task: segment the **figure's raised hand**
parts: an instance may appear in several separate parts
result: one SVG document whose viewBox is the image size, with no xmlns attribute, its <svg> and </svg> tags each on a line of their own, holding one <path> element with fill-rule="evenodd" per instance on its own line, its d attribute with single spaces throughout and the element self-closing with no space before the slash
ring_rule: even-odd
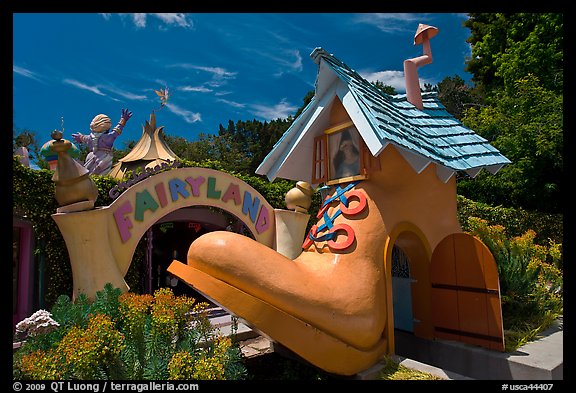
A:
<svg viewBox="0 0 576 393">
<path fill-rule="evenodd" d="M 72 135 L 73 141 L 77 143 L 83 143 L 82 137 L 84 136 L 80 133 L 75 133 L 73 134 Z"/>
<path fill-rule="evenodd" d="M 122 109 L 122 113 L 121 118 L 127 121 L 131 118 L 133 113 L 127 109 Z"/>
</svg>

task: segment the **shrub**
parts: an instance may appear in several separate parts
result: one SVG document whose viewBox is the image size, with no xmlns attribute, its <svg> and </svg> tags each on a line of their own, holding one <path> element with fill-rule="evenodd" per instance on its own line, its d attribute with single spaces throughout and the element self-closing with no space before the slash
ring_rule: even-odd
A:
<svg viewBox="0 0 576 393">
<path fill-rule="evenodd" d="M 496 261 L 500 284 L 504 330 L 521 332 L 524 337 L 529 336 L 533 337 L 563 313 L 563 276 L 560 267 L 562 258 L 561 245 L 549 239 L 548 245 L 535 244 L 536 233 L 532 229 L 519 236 L 509 237 L 504 226 L 500 225 L 489 225 L 487 221 L 476 217 L 469 217 L 469 223 L 470 233 L 476 236 L 485 243 L 492 253 Z M 520 345 L 524 342 L 517 342 L 516 346 Z"/>
<path fill-rule="evenodd" d="M 546 244 L 550 238 L 555 242 L 559 243 L 563 242 L 563 214 L 549 214 L 517 208 L 513 208 L 498 206 L 492 206 L 485 203 L 477 202 L 473 201 L 458 194 L 457 198 L 459 223 L 464 231 L 470 231 L 468 217 L 477 217 L 486 220 L 490 225 L 505 224 L 507 232 L 509 236 L 520 236 L 530 229 L 536 232 L 535 243 L 540 244 Z"/>
<path fill-rule="evenodd" d="M 120 290 L 107 284 L 91 302 L 82 294 L 73 302 L 66 296 L 59 297 L 51 314 L 44 312 L 42 320 L 49 318 L 54 321 L 46 331 L 34 330 L 37 334 L 27 336 L 24 344 L 13 356 L 14 377 L 20 379 L 125 379 L 133 380 L 150 379 L 156 380 L 173 379 L 243 379 L 246 373 L 238 346 L 230 338 L 219 336 L 207 317 L 205 303 L 195 303 L 194 299 L 184 296 L 175 296 L 170 289 L 159 289 L 153 295 L 120 294 Z"/>
<path fill-rule="evenodd" d="M 104 314 L 91 315 L 87 323 L 87 328 L 72 326 L 57 344 L 44 350 L 39 349 L 26 353 L 25 345 L 23 349 L 24 353 L 18 357 L 15 365 L 19 370 L 21 379 L 100 379 L 107 375 L 114 376 L 114 372 L 119 360 L 120 353 L 124 347 L 122 333 L 116 330 L 113 322 L 109 316 Z"/>
</svg>

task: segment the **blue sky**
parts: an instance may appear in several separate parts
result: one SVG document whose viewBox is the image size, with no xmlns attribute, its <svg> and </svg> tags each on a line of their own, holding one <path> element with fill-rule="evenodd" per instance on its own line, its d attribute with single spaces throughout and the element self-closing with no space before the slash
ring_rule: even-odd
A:
<svg viewBox="0 0 576 393">
<path fill-rule="evenodd" d="M 153 90 L 168 87 L 170 96 L 167 106 L 156 112 L 158 126 L 162 125 L 166 134 L 196 140 L 199 133 L 217 133 L 219 124 L 227 125 L 229 120 L 271 120 L 292 116 L 302 104 L 305 94 L 314 88 L 317 68 L 309 56 L 315 47 L 322 47 L 371 81 L 378 80 L 395 87 L 399 93 L 404 93 L 403 60 L 422 55 L 422 46 L 413 46 L 413 39 L 418 23 L 425 23 L 439 28 L 440 32 L 431 42 L 434 62 L 419 69 L 420 81 L 436 84 L 446 77 L 458 75 L 468 82 L 471 76 L 464 71 L 466 58 L 472 53 L 467 40 L 470 31 L 462 26 L 467 14 L 435 13 L 426 14 L 370 13 L 227 13 L 169 14 L 28 13 L 14 13 L 13 19 L 13 123 L 18 130 L 28 129 L 35 132 L 41 144 L 50 139 L 50 131 L 60 128 L 64 118 L 64 137 L 70 139 L 73 132 L 89 133 L 89 123 L 96 114 L 105 113 L 115 122 L 119 119 L 123 107 L 134 112 L 123 133 L 116 141 L 115 148 L 124 148 L 126 143 L 140 138 L 143 124 L 161 103 Z"/>
</svg>

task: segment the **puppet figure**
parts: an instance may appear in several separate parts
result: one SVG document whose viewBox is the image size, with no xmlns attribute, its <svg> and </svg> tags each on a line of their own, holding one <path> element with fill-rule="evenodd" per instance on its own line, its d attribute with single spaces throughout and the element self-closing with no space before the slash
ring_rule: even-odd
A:
<svg viewBox="0 0 576 393">
<path fill-rule="evenodd" d="M 90 124 L 91 133 L 87 136 L 80 133 L 71 134 L 76 143 L 82 143 L 90 146 L 90 151 L 87 156 L 84 165 L 88 170 L 90 174 L 105 175 L 109 173 L 112 167 L 112 162 L 113 158 L 112 151 L 113 144 L 115 140 L 121 133 L 126 123 L 133 114 L 126 109 L 122 109 L 121 118 L 116 126 L 111 131 L 111 119 L 104 114 L 100 114 L 95 117 Z"/>
</svg>

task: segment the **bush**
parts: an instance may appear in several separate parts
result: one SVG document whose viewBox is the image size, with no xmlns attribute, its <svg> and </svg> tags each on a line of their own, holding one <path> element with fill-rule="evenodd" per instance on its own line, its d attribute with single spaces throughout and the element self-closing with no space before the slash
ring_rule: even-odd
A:
<svg viewBox="0 0 576 393">
<path fill-rule="evenodd" d="M 487 221 L 476 217 L 469 217 L 468 224 L 472 235 L 476 236 L 485 243 L 492 253 L 495 259 L 499 276 L 504 327 L 505 331 L 520 332 L 520 341 L 514 340 L 513 349 L 533 337 L 563 313 L 563 276 L 560 268 L 562 257 L 561 244 L 549 240 L 547 245 L 535 244 L 536 232 L 528 229 L 523 235 L 509 237 L 504 226 L 500 225 L 489 225 Z"/>
<path fill-rule="evenodd" d="M 82 294 L 73 303 L 66 295 L 60 296 L 49 316 L 44 310 L 40 318 L 31 319 L 20 325 L 27 329 L 18 331 L 20 334 L 39 331 L 37 335 L 28 334 L 24 344 L 13 356 L 13 374 L 16 379 L 117 379 L 140 380 L 193 379 L 244 379 L 246 373 L 238 346 L 229 337 L 221 337 L 210 323 L 205 312 L 207 303 L 195 303 L 194 299 L 184 296 L 175 297 L 169 288 L 158 289 L 153 295 L 120 294 L 120 290 L 107 284 L 105 288 L 97 293 L 95 300 L 91 302 Z M 31 330 L 35 320 L 50 327 L 44 330 Z"/>
<path fill-rule="evenodd" d="M 484 203 L 472 201 L 458 194 L 457 200 L 458 206 L 458 216 L 461 227 L 465 231 L 470 230 L 468 219 L 470 217 L 477 217 L 486 220 L 490 225 L 505 224 L 507 232 L 510 236 L 519 236 L 532 229 L 536 234 L 534 241 L 538 244 L 546 244 L 550 238 L 557 243 L 563 243 L 563 214 L 549 214 L 526 210 L 521 208 L 516 209 L 499 206 L 492 206 Z"/>
</svg>

